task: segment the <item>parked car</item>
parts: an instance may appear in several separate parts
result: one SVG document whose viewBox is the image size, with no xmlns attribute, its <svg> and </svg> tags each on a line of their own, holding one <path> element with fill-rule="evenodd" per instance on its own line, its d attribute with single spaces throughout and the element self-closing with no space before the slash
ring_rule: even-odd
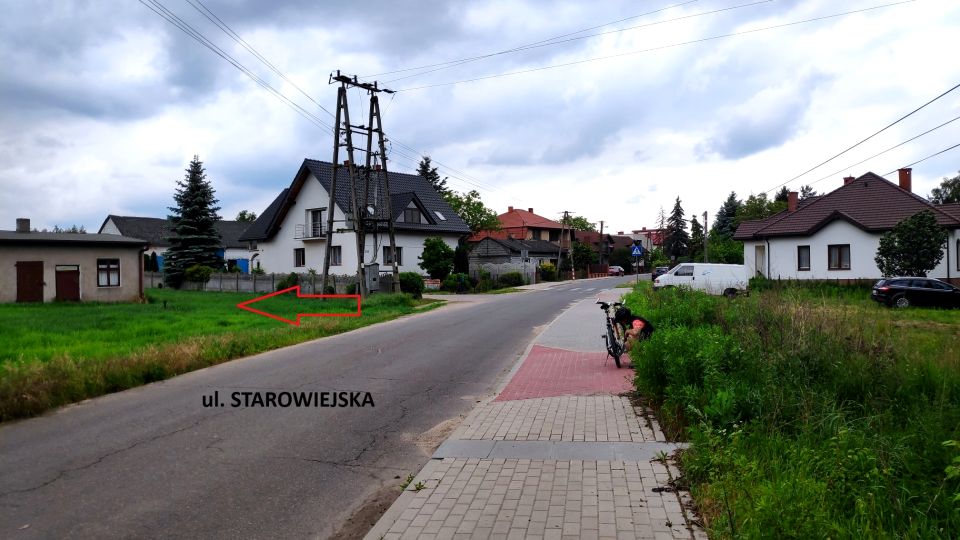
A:
<svg viewBox="0 0 960 540">
<path fill-rule="evenodd" d="M 608 276 L 622 276 L 625 272 L 621 266 L 613 265 L 608 267 Z"/>
<path fill-rule="evenodd" d="M 871 294 L 871 299 L 891 307 L 903 308 L 911 306 L 922 306 L 956 308 L 960 307 L 960 288 L 936 279 L 920 277 L 897 277 L 881 279 L 874 284 Z"/>
<path fill-rule="evenodd" d="M 724 295 L 731 297 L 735 296 L 746 290 L 748 282 L 746 269 L 745 265 L 702 263 L 685 263 L 678 265 L 668 272 L 656 278 L 653 284 L 654 289 L 683 286 L 696 290 L 701 290 L 709 294 Z"/>
<path fill-rule="evenodd" d="M 669 266 L 660 266 L 655 268 L 651 275 L 651 279 L 655 280 L 658 277 L 666 273 L 670 270 Z"/>
</svg>

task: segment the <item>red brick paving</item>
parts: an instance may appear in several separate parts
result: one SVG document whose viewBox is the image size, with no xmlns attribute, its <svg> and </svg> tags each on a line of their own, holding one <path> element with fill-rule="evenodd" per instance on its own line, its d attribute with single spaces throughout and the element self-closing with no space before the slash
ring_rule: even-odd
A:
<svg viewBox="0 0 960 540">
<path fill-rule="evenodd" d="M 619 394 L 633 389 L 631 382 L 634 374 L 632 370 L 626 367 L 618 369 L 612 358 L 607 358 L 606 352 L 578 352 L 535 345 L 519 369 L 495 401 L 502 401 L 570 395 Z M 625 356 L 621 361 L 630 362 Z"/>
</svg>

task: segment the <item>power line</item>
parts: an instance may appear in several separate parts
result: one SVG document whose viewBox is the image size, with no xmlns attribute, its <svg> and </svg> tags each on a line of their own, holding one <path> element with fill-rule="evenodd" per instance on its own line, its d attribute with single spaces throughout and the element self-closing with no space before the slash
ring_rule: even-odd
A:
<svg viewBox="0 0 960 540">
<path fill-rule="evenodd" d="M 844 171 L 859 165 L 886 153 L 904 145 L 914 140 L 932 132 L 960 119 L 960 115 L 952 119 L 902 142 L 867 158 L 824 177 L 810 183 L 809 186 L 830 178 L 834 177 Z"/>
<path fill-rule="evenodd" d="M 272 94 L 296 112 L 318 127 L 332 132 L 332 128 L 325 124 L 323 120 L 309 112 L 277 90 L 203 35 L 170 10 L 158 0 L 138 0 L 143 5 L 227 62 L 246 75 L 263 88 Z"/>
<path fill-rule="evenodd" d="M 960 147 L 960 143 L 958 143 L 921 159 L 910 164 L 906 165 L 900 168 L 908 168 L 944 153 L 955 148 Z M 898 169 L 892 171 L 885 174 L 884 176 L 887 176 L 897 171 Z"/>
<path fill-rule="evenodd" d="M 417 73 L 387 81 L 389 83 L 438 71 L 465 64 L 472 61 L 497 55 L 530 50 L 537 48 L 561 44 L 579 40 L 632 30 L 650 27 L 677 21 L 709 15 L 775 1 L 776 0 L 760 0 L 753 2 L 705 12 L 678 17 L 630 27 L 602 32 L 544 43 L 531 44 L 506 51 L 478 57 L 451 65 Z"/>
<path fill-rule="evenodd" d="M 907 118 L 960 87 L 960 83 L 951 88 L 891 123 L 851 146 L 817 165 L 790 179 L 766 191 L 770 192 L 799 178 L 820 167 L 853 149 L 876 136 Z"/>
<path fill-rule="evenodd" d="M 479 60 L 544 47 L 615 33 L 619 33 L 627 31 L 676 21 L 763 3 L 771 2 L 776 0 L 761 0 L 748 4 L 706 12 L 630 27 L 576 37 L 568 37 L 584 32 L 597 29 L 617 23 L 650 15 L 692 3 L 699 0 L 692 0 L 679 4 L 672 5 L 667 7 L 569 33 L 499 51 L 461 59 L 412 68 L 403 69 L 387 73 L 396 73 L 424 69 L 428 70 L 387 81 L 393 82 L 434 72 L 455 67 Z"/>
<path fill-rule="evenodd" d="M 553 69 L 564 67 L 640 54 L 665 49 L 754 33 L 840 17 L 858 13 L 915 2 L 917 0 L 904 0 L 902 1 L 812 18 L 759 28 L 718 35 L 699 39 L 609 55 L 584 59 L 576 61 L 533 68 L 448 82 L 399 89 L 395 92 L 405 92 L 466 83 Z"/>
<path fill-rule="evenodd" d="M 213 12 L 200 0 L 187 0 L 188 3 L 214 24 L 229 37 L 238 43 L 242 46 L 276 74 L 292 86 L 318 107 L 332 117 L 335 117 L 330 111 L 303 90 L 293 81 L 281 72 L 278 68 L 262 55 Z"/>
</svg>

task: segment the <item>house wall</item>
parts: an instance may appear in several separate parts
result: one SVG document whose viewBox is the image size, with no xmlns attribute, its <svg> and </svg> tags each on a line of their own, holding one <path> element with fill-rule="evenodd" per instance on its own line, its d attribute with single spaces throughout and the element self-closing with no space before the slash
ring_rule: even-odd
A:
<svg viewBox="0 0 960 540">
<path fill-rule="evenodd" d="M 141 297 L 141 252 L 138 247 L 60 246 L 3 246 L 0 250 L 0 303 L 15 302 L 17 289 L 17 274 L 16 261 L 43 261 L 44 286 L 43 291 L 44 302 L 54 301 L 56 295 L 56 265 L 78 265 L 80 269 L 80 301 L 114 302 L 135 301 Z M 97 258 L 113 258 L 120 259 L 120 285 L 116 287 L 97 287 Z"/>
<path fill-rule="evenodd" d="M 294 205 L 286 215 L 277 233 L 271 240 L 258 242 L 258 249 L 247 255 L 257 254 L 251 265 L 259 263 L 265 272 L 304 272 L 310 269 L 322 272 L 327 239 L 296 239 L 296 225 L 307 225 L 307 209 L 329 208 L 329 195 L 312 174 L 305 181 Z M 397 247 L 402 249 L 400 272 L 425 273 L 419 266 L 425 238 L 429 236 L 439 236 L 454 250 L 457 246 L 459 235 L 455 233 L 440 234 L 432 232 L 414 232 L 396 231 L 395 236 Z M 330 273 L 352 275 L 357 271 L 356 235 L 350 231 L 334 233 L 333 246 L 341 246 L 342 265 L 330 267 Z M 365 243 L 364 261 L 380 263 L 382 273 L 393 268 L 383 263 L 383 245 L 389 245 L 389 235 L 384 232 L 377 234 L 368 234 Z M 346 228 L 344 212 L 334 205 L 334 229 Z M 294 267 L 294 250 L 298 248 L 305 248 L 305 267 Z"/>
<path fill-rule="evenodd" d="M 820 280 L 853 279 L 878 279 L 882 277 L 874 259 L 879 246 L 880 234 L 866 232 L 845 221 L 835 220 L 811 237 L 771 238 L 769 242 L 769 262 L 770 266 L 767 276 L 773 279 L 815 279 Z M 927 276 L 940 279 L 947 279 L 949 270 L 949 277 L 957 278 L 956 240 L 960 238 L 958 231 L 950 231 L 950 262 L 945 259 Z M 828 246 L 835 244 L 850 244 L 850 270 L 828 270 Z M 766 242 L 744 242 L 744 261 L 750 276 L 756 275 L 757 264 L 754 245 L 766 245 Z M 798 262 L 797 246 L 810 245 L 810 271 L 797 270 Z"/>
</svg>

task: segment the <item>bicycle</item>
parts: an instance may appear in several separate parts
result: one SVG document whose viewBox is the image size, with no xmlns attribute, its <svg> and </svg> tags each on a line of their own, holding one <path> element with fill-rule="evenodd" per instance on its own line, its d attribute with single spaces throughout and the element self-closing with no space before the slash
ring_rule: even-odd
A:
<svg viewBox="0 0 960 540">
<path fill-rule="evenodd" d="M 623 338 L 611 314 L 611 310 L 615 312 L 618 307 L 622 306 L 622 302 L 615 302 L 611 304 L 597 300 L 596 304 L 600 305 L 605 317 L 606 332 L 602 337 L 604 338 L 608 355 L 613 358 L 617 368 L 621 368 L 621 363 L 620 359 L 625 350 Z"/>
</svg>

